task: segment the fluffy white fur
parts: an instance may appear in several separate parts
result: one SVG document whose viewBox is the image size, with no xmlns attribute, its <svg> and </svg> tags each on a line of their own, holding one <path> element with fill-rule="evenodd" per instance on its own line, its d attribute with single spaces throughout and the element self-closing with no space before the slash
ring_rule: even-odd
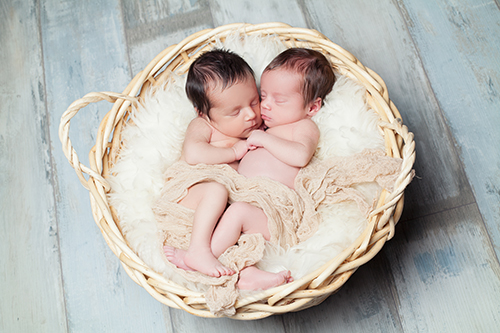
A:
<svg viewBox="0 0 500 333">
<path fill-rule="evenodd" d="M 204 290 L 204 286 L 197 286 L 183 279 L 166 265 L 158 241 L 156 222 L 151 207 L 159 196 L 163 183 L 162 175 L 166 168 L 179 158 L 185 131 L 189 122 L 195 117 L 195 111 L 184 93 L 185 77 L 174 77 L 171 81 L 163 87 L 149 93 L 142 103 L 133 109 L 133 120 L 136 126 L 127 126 L 121 134 L 125 144 L 120 154 L 120 158 L 112 169 L 110 202 L 117 210 L 122 230 L 130 246 L 148 266 L 170 279 L 191 289 Z M 325 105 L 314 118 L 320 129 L 321 135 L 316 157 L 323 159 L 335 155 L 347 156 L 361 151 L 365 148 L 384 149 L 383 139 L 377 127 L 378 116 L 366 105 L 364 88 L 346 77 L 339 75 L 333 90 L 326 100 Z M 271 245 L 267 246 L 264 259 L 258 264 L 260 268 L 274 272 L 289 268 L 295 278 L 299 278 L 324 264 L 353 242 L 365 227 L 366 221 L 359 211 L 356 204 L 347 202 L 324 207 L 320 211 L 323 221 L 318 232 L 310 239 L 289 249 L 281 249 Z M 275 38 L 248 37 L 244 40 L 235 37 L 218 44 L 239 54 L 252 66 L 258 78 L 267 64 L 286 47 Z M 379 189 L 375 184 L 358 185 L 370 202 L 376 195 Z"/>
</svg>

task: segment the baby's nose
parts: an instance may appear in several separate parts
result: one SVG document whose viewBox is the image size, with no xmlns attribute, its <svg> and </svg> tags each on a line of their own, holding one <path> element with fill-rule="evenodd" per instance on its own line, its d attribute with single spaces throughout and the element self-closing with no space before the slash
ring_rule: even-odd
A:
<svg viewBox="0 0 500 333">
<path fill-rule="evenodd" d="M 245 107 L 245 118 L 248 120 L 250 120 L 256 117 L 256 113 L 254 111 L 251 107 L 247 107 L 246 109 Z"/>
<path fill-rule="evenodd" d="M 267 99 L 263 99 L 261 102 L 261 109 L 269 109 L 269 105 L 268 104 Z"/>
</svg>

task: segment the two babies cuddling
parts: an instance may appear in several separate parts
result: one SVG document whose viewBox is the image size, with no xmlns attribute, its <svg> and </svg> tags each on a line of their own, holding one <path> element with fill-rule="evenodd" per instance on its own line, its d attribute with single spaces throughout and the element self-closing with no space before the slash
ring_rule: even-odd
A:
<svg viewBox="0 0 500 333">
<path fill-rule="evenodd" d="M 215 50 L 205 53 L 193 62 L 189 70 L 186 85 L 186 93 L 199 115 L 188 125 L 183 146 L 181 159 L 190 164 L 228 164 L 244 176 L 251 178 L 259 176 L 268 177 L 293 189 L 295 178 L 300 169 L 308 164 L 314 153 L 319 139 L 319 129 L 311 119 L 321 108 L 335 81 L 335 76 L 330 63 L 320 52 L 302 48 L 292 48 L 281 53 L 267 66 L 261 77 L 260 95 L 256 85 L 253 70 L 240 56 L 229 51 Z M 213 277 L 232 275 L 234 271 L 222 265 L 217 258 L 229 247 L 236 244 L 241 234 L 261 233 L 266 240 L 270 239 L 266 216 L 260 208 L 244 202 L 235 202 L 228 206 L 228 192 L 224 186 L 216 182 L 203 182 L 194 185 L 188 189 L 188 194 L 177 203 L 194 210 L 193 227 L 189 247 L 187 251 L 168 246 L 163 247 L 168 260 L 179 268 L 187 270 L 194 270 Z M 249 266 L 240 271 L 238 288 L 246 290 L 266 289 L 293 281 L 290 271 L 275 273 L 263 271 L 254 266 Z"/>
</svg>

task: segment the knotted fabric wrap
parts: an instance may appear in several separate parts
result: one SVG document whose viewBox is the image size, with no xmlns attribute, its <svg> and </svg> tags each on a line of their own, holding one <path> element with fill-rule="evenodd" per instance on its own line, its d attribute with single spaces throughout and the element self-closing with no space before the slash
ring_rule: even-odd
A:
<svg viewBox="0 0 500 333">
<path fill-rule="evenodd" d="M 356 184 L 376 181 L 382 187 L 390 191 L 400 171 L 402 160 L 385 156 L 383 152 L 376 150 L 366 150 L 359 154 L 322 160 L 314 158 L 308 165 L 300 170 L 295 180 L 295 191 L 282 184 L 264 177 L 246 178 L 227 165 L 210 165 L 200 164 L 192 166 L 182 161 L 173 164 L 165 173 L 165 185 L 158 200 L 153 207 L 161 235 L 159 246 L 168 245 L 183 249 L 188 249 L 194 212 L 177 203 L 186 196 L 189 188 L 197 183 L 215 181 L 225 186 L 229 193 L 229 202 L 247 202 L 262 209 L 268 218 L 268 226 L 271 237 L 270 242 L 285 247 L 295 245 L 309 238 L 317 231 L 321 218 L 316 209 L 321 205 L 327 205 L 348 200 L 354 200 L 362 212 L 368 215 L 374 203 L 367 203 L 362 194 L 351 186 Z M 235 270 L 237 274 L 218 278 L 210 277 L 198 272 L 178 270 L 188 280 L 204 283 L 211 286 L 205 296 L 208 306 L 215 315 L 224 315 L 229 316 L 235 313 L 234 305 L 238 295 L 236 286 L 239 270 L 254 264 L 262 258 L 265 244 L 264 238 L 260 235 L 241 235 L 238 246 L 230 247 L 219 259 L 221 263 Z"/>
</svg>

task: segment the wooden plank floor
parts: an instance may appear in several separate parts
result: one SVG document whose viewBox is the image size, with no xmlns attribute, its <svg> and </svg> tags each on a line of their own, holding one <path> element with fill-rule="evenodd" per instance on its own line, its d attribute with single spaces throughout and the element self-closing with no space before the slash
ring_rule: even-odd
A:
<svg viewBox="0 0 500 333">
<path fill-rule="evenodd" d="M 500 331 L 500 50 L 500 12 L 498 0 L 375 0 L 328 1 L 318 0 L 194 0 L 4 1 L 0 5 L 0 222 L 0 332 L 297 332 L 496 332 Z M 354 54 L 362 63 L 383 77 L 405 123 L 415 135 L 417 154 L 415 168 L 418 176 L 406 191 L 405 210 L 394 237 L 374 259 L 359 269 L 337 293 L 315 308 L 245 323 L 228 319 L 202 319 L 160 304 L 128 277 L 104 241 L 92 217 L 88 196 L 63 154 L 57 133 L 60 117 L 72 101 L 92 91 L 122 91 L 135 74 L 147 65 L 158 52 L 199 30 L 236 22 L 260 23 L 278 20 L 298 27 L 314 28 Z M 72 122 L 71 139 L 83 163 L 88 164 L 87 153 L 95 141 L 96 129 L 110 105 L 102 102 L 84 109 Z"/>
</svg>

